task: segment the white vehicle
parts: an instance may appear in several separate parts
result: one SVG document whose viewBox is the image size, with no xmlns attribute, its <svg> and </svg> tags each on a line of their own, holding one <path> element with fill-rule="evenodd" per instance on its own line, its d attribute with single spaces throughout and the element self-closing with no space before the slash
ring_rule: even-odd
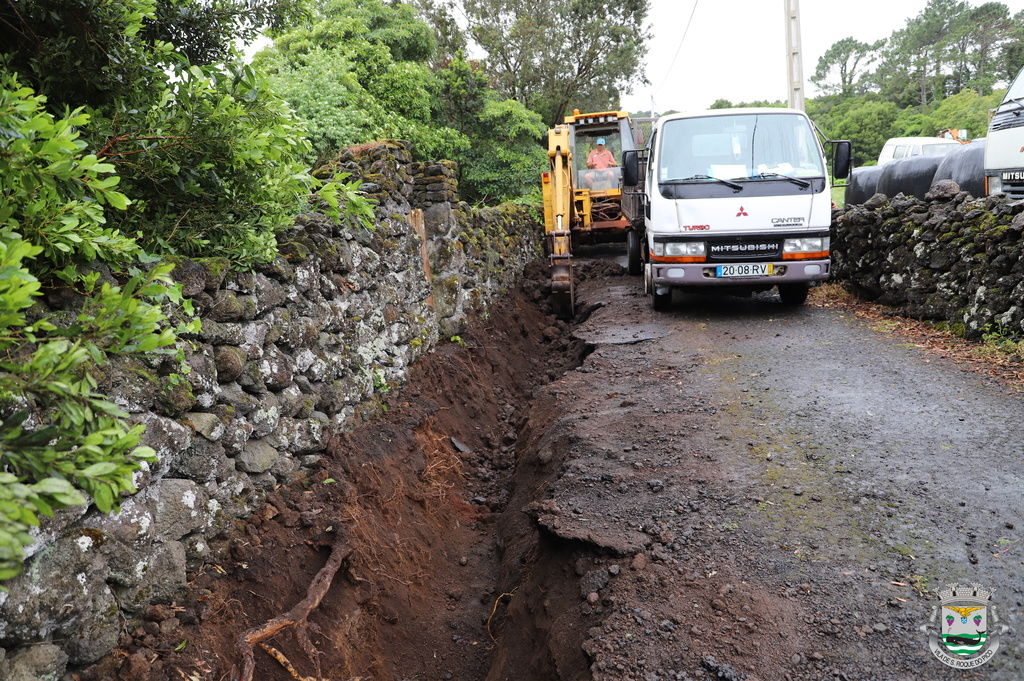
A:
<svg viewBox="0 0 1024 681">
<path fill-rule="evenodd" d="M 916 156 L 943 156 L 960 147 L 961 143 L 953 139 L 938 137 L 900 137 L 889 139 L 883 146 L 878 159 L 878 166 L 891 161 Z"/>
<path fill-rule="evenodd" d="M 1005 194 L 1014 199 L 1024 199 L 1024 69 L 1022 69 L 1008 89 L 1002 102 L 995 110 L 990 122 L 985 152 L 985 185 L 987 194 Z"/>
<path fill-rule="evenodd" d="M 624 181 L 635 201 L 627 203 L 641 253 L 630 252 L 630 260 L 641 259 L 646 289 L 656 310 L 668 307 L 673 289 L 726 290 L 741 293 L 777 288 L 785 304 L 803 304 L 811 283 L 828 279 L 830 272 L 831 191 L 823 148 L 806 113 L 795 109 L 751 108 L 718 110 L 665 116 L 658 119 L 646 151 L 623 153 Z M 835 177 L 848 176 L 852 147 L 848 141 L 836 142 Z"/>
</svg>

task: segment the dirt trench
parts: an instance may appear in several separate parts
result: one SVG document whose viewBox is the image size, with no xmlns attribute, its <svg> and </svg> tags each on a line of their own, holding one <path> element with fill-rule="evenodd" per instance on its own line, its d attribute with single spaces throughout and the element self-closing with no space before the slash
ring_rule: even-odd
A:
<svg viewBox="0 0 1024 681">
<path fill-rule="evenodd" d="M 591 347 L 572 336 L 570 327 L 550 316 L 543 287 L 546 270 L 538 266 L 529 269 L 523 287 L 469 328 L 458 343 L 446 344 L 416 363 L 405 387 L 381 396 L 352 432 L 332 438 L 320 468 L 312 476 L 277 490 L 227 538 L 211 545 L 214 559 L 191 575 L 186 594 L 172 604 L 150 606 L 141 625 L 123 633 L 119 649 L 96 665 L 77 672 L 76 680 L 216 681 L 238 678 L 237 637 L 300 602 L 340 531 L 353 550 L 322 602 L 310 617 L 310 650 L 289 630 L 267 641 L 294 669 L 257 648 L 255 678 L 261 681 L 373 679 L 377 681 L 422 680 L 587 679 L 589 663 L 582 647 L 588 624 L 579 618 L 580 582 L 594 545 L 563 540 L 538 528 L 534 515 L 525 512 L 557 474 L 570 443 L 559 439 L 557 396 L 544 387 L 581 363 Z M 595 272 L 619 271 L 617 266 L 597 262 Z"/>
</svg>

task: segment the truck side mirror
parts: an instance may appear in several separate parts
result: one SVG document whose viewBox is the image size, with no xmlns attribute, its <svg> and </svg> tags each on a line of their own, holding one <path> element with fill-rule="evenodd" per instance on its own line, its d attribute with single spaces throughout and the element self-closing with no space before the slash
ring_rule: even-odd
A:
<svg viewBox="0 0 1024 681">
<path fill-rule="evenodd" d="M 624 186 L 635 186 L 638 184 L 639 176 L 638 154 L 636 150 L 631 150 L 622 152 L 622 173 Z"/>
<path fill-rule="evenodd" d="M 834 142 L 835 148 L 833 163 L 833 174 L 836 179 L 840 178 L 845 179 L 849 177 L 851 169 L 852 157 L 852 142 L 845 140 Z"/>
</svg>

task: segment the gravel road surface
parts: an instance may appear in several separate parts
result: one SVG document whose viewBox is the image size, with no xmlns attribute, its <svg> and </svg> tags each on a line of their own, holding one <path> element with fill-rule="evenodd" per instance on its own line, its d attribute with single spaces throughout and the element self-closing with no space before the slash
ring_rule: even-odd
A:
<svg viewBox="0 0 1024 681">
<path fill-rule="evenodd" d="M 1024 481 L 1024 406 L 1019 395 L 834 309 L 784 307 L 772 293 L 749 298 L 678 295 L 672 311 L 651 311 L 637 279 L 618 276 L 587 280 L 578 292 L 584 306 L 602 303 L 574 333 L 596 347 L 580 367 L 546 388 L 565 414 L 551 428 L 568 450 L 542 498 L 529 508 L 538 523 L 555 537 L 596 547 L 595 557 L 577 568 L 589 628 L 583 640 L 593 679 L 749 678 L 754 679 L 1020 679 L 1024 673 L 1024 646 L 1015 634 L 1024 597 L 1020 535 Z M 979 583 L 992 590 L 1001 622 L 1012 627 L 992 662 L 971 672 L 949 669 L 932 657 L 920 626 L 929 621 L 937 589 L 950 582 Z"/>
</svg>

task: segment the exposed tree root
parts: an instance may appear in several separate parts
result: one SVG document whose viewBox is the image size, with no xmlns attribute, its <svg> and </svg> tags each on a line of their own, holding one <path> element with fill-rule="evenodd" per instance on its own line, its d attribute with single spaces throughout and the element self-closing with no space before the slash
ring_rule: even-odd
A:
<svg viewBox="0 0 1024 681">
<path fill-rule="evenodd" d="M 332 681 L 318 676 L 304 676 L 299 673 L 282 652 L 273 647 L 263 643 L 258 643 L 259 647 L 276 660 L 283 666 L 296 681 Z M 364 677 L 355 677 L 347 680 L 350 681 L 364 681 Z"/>
<path fill-rule="evenodd" d="M 510 592 L 500 594 L 493 604 L 492 610 L 486 622 L 486 629 L 488 634 L 493 642 L 497 642 L 496 638 L 493 634 L 491 628 L 492 621 L 496 614 L 499 604 L 507 603 L 511 600 L 518 588 L 517 586 Z"/>
<path fill-rule="evenodd" d="M 237 646 L 242 660 L 242 672 L 237 678 L 241 681 L 252 681 L 255 670 L 254 646 L 288 628 L 293 628 L 300 646 L 309 657 L 316 662 L 316 652 L 308 637 L 308 616 L 316 609 L 327 592 L 336 573 L 352 552 L 352 548 L 347 539 L 347 535 L 338 531 L 330 556 L 324 566 L 319 570 L 310 583 L 305 597 L 288 611 L 267 621 L 263 625 L 250 629 L 238 638 Z M 299 677 L 283 655 L 279 657 L 268 650 L 297 679 L 305 681 L 311 677 Z M 319 681 L 314 676 L 312 681 Z"/>
</svg>

